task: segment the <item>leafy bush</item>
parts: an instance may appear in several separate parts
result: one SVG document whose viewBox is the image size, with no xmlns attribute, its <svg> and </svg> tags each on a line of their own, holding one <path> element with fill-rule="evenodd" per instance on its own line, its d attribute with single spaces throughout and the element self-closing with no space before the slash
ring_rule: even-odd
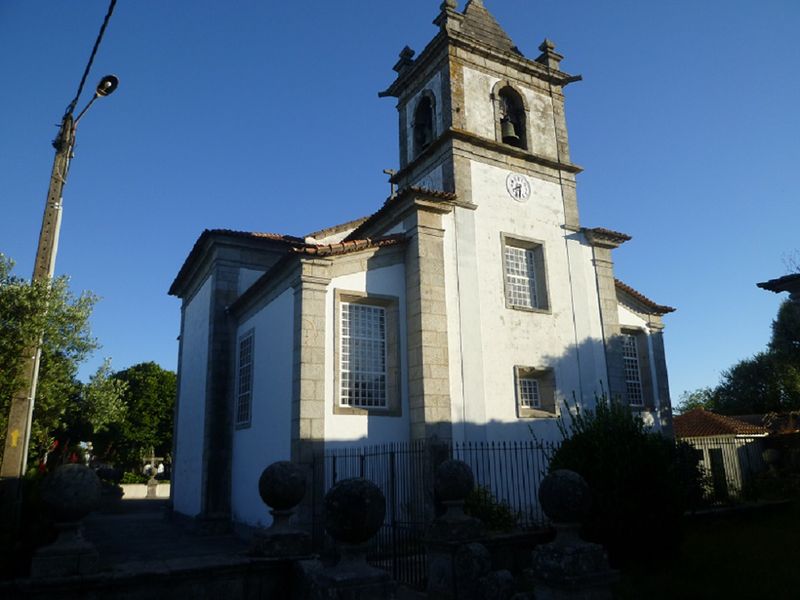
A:
<svg viewBox="0 0 800 600">
<path fill-rule="evenodd" d="M 129 471 L 126 471 L 123 475 L 121 481 L 122 484 L 134 484 L 145 483 L 149 480 L 149 476 Z"/>
<path fill-rule="evenodd" d="M 511 531 L 516 525 L 516 519 L 514 513 L 507 504 L 497 500 L 489 488 L 482 486 L 477 486 L 465 497 L 464 509 L 465 513 L 480 520 L 492 531 Z"/>
<path fill-rule="evenodd" d="M 634 416 L 626 406 L 600 398 L 594 411 L 576 411 L 569 423 L 560 423 L 566 439 L 555 453 L 549 470 L 570 469 L 584 476 L 593 493 L 593 506 L 583 528 L 587 539 L 606 545 L 613 564 L 620 565 L 637 560 L 657 559 L 675 551 L 680 539 L 681 518 L 686 509 L 702 496 L 701 472 L 691 448 L 676 444 L 673 440 L 648 430 L 640 418 Z"/>
</svg>

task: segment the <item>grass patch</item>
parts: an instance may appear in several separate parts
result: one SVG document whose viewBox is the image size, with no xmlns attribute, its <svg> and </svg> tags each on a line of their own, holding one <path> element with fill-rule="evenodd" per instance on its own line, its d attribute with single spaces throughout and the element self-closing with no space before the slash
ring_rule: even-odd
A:
<svg viewBox="0 0 800 600">
<path fill-rule="evenodd" d="M 685 535 L 677 554 L 654 565 L 627 569 L 616 589 L 616 597 L 624 599 L 727 598 L 798 598 L 797 571 L 800 561 L 800 501 L 789 505 L 770 507 L 754 511 L 688 519 L 684 528 Z"/>
</svg>

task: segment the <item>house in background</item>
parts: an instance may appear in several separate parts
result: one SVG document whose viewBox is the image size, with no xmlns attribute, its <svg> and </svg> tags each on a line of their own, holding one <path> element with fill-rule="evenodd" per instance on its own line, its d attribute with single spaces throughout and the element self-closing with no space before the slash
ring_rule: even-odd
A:
<svg viewBox="0 0 800 600">
<path fill-rule="evenodd" d="M 692 445 L 698 454 L 701 466 L 711 479 L 713 496 L 716 500 L 722 500 L 738 495 L 752 476 L 764 470 L 765 466 L 762 456 L 765 447 L 764 442 L 769 433 L 766 427 L 733 417 L 718 414 L 701 408 L 697 408 L 680 415 L 675 416 L 673 420 L 675 437 Z"/>
<path fill-rule="evenodd" d="M 564 88 L 578 79 L 560 70 L 561 57 L 546 39 L 536 59 L 525 58 L 480 1 L 471 0 L 462 13 L 448 0 L 435 21 L 439 31 L 417 57 L 406 47 L 394 67 L 396 78 L 380 96 L 396 98 L 399 121 L 399 169 L 392 179 L 398 191 L 370 216 L 302 236 L 207 229 L 197 240 L 169 291 L 182 300 L 172 502 L 176 511 L 193 517 L 256 524 L 267 518 L 257 492 L 257 480 L 265 465 L 286 458 L 307 466 L 315 453 L 339 446 L 430 439 L 469 441 L 530 439 L 531 431 L 541 440 L 560 439 L 556 421 L 570 400 L 591 408 L 599 392 L 628 403 L 657 429 L 671 427 L 671 409 L 664 352 L 662 316 L 674 310 L 655 302 L 615 278 L 612 250 L 631 239 L 627 234 L 580 224 L 575 184 L 580 167 L 571 162 L 564 108 Z"/>
</svg>

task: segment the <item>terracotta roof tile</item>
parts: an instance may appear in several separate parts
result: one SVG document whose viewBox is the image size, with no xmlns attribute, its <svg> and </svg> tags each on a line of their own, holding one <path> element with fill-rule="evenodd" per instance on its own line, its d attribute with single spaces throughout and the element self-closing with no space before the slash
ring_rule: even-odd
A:
<svg viewBox="0 0 800 600">
<path fill-rule="evenodd" d="M 360 225 L 369 218 L 369 215 L 363 217 L 316 231 L 310 233 L 305 237 L 320 238 L 324 238 L 349 229 L 354 229 Z"/>
<path fill-rule="evenodd" d="M 680 415 L 675 416 L 673 420 L 675 434 L 678 438 L 715 436 L 724 435 L 749 435 L 762 436 L 767 434 L 768 430 L 764 427 L 756 425 L 731 417 L 705 410 L 701 408 L 697 408 Z"/>
<path fill-rule="evenodd" d="M 658 304 L 645 296 L 633 288 L 624 283 L 618 279 L 615 279 L 616 288 L 625 292 L 647 307 L 651 309 L 657 314 L 661 315 L 673 312 L 677 309 L 672 307 Z"/>
<path fill-rule="evenodd" d="M 352 240 L 345 240 L 341 242 L 332 244 L 306 244 L 292 248 L 292 253 L 321 256 L 335 256 L 349 253 L 371 248 L 377 248 L 399 244 L 405 240 L 404 234 L 395 234 L 378 238 L 368 238 Z"/>
</svg>

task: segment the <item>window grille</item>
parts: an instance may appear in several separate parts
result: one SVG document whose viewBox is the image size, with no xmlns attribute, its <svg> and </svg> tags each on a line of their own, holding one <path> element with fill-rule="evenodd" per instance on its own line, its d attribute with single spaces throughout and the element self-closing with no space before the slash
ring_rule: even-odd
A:
<svg viewBox="0 0 800 600">
<path fill-rule="evenodd" d="M 639 406 L 643 405 L 643 396 L 636 337 L 630 334 L 622 334 L 625 377 L 628 401 L 630 405 Z"/>
<path fill-rule="evenodd" d="M 524 408 L 541 408 L 541 401 L 539 389 L 539 382 L 533 378 L 519 378 L 519 399 L 520 405 Z"/>
<path fill-rule="evenodd" d="M 510 306 L 534 308 L 539 306 L 536 288 L 536 282 L 534 250 L 505 245 L 505 265 L 507 300 Z"/>
<path fill-rule="evenodd" d="M 363 408 L 385 408 L 387 404 L 386 310 L 382 307 L 358 303 L 343 303 L 341 304 L 340 369 L 340 401 L 342 405 Z"/>
<path fill-rule="evenodd" d="M 236 408 L 236 415 L 235 422 L 237 426 L 249 425 L 251 420 L 252 402 L 254 334 L 252 330 L 239 340 L 238 386 Z"/>
</svg>

